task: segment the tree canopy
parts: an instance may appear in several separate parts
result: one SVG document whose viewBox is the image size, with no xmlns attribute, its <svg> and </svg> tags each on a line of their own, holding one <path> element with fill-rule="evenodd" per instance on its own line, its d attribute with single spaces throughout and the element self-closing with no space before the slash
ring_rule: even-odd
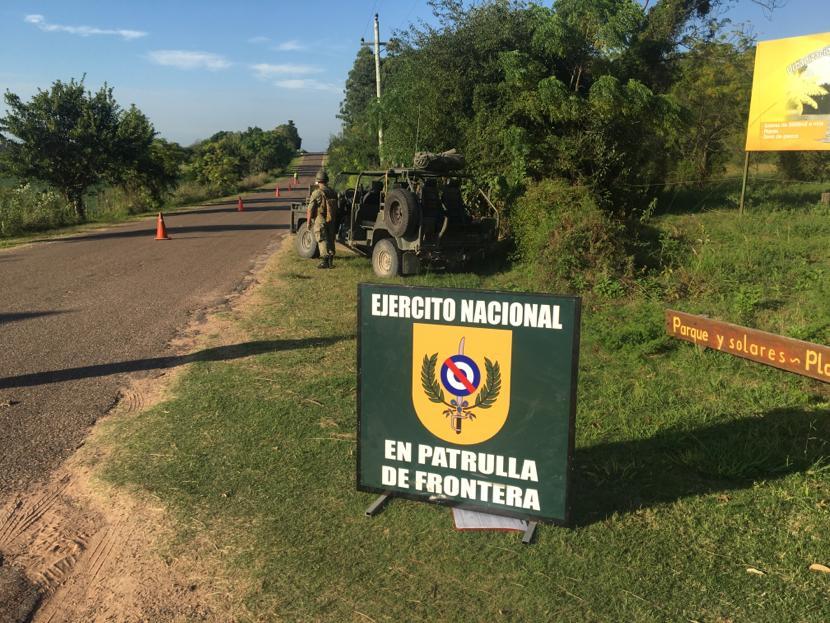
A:
<svg viewBox="0 0 830 623">
<path fill-rule="evenodd" d="M 245 176 L 283 168 L 290 163 L 301 143 L 301 138 L 292 120 L 271 130 L 263 130 L 258 127 L 250 127 L 243 132 L 220 131 L 210 138 L 194 146 L 190 170 L 197 180 L 218 192 L 230 192 L 235 188 L 238 181 Z"/>
<path fill-rule="evenodd" d="M 470 171 L 487 186 L 508 221 L 519 198 L 546 180 L 558 181 L 533 197 L 549 196 L 569 186 L 587 189 L 596 206 L 630 229 L 650 214 L 663 184 L 678 179 L 705 179 L 723 168 L 745 120 L 751 80 L 752 51 L 747 38 L 726 39 L 726 23 L 718 20 L 719 0 L 660 0 L 642 3 L 631 0 L 557 0 L 553 5 L 507 0 L 468 3 L 461 0 L 430 0 L 438 25 L 417 25 L 397 34 L 382 64 L 384 88 L 380 103 L 374 99 L 374 73 L 368 49 L 358 51 L 341 106 L 342 131 L 329 144 L 330 168 L 337 169 L 411 163 L 415 150 L 443 151 L 454 147 L 465 153 Z M 378 154 L 376 128 L 383 121 L 384 154 Z"/>
<path fill-rule="evenodd" d="M 553 177 L 591 186 L 605 207 L 622 215 L 635 215 L 649 200 L 642 189 L 662 183 L 684 154 L 696 163 L 684 165 L 697 176 L 711 174 L 722 161 L 728 133 L 735 131 L 745 110 L 751 54 L 746 40 L 737 45 L 719 39 L 720 23 L 713 19 L 717 0 L 661 0 L 650 4 L 629 0 L 559 0 L 551 6 L 502 0 L 470 5 L 460 0 L 431 0 L 438 26 L 415 26 L 402 33 L 384 61 L 384 94 L 379 106 L 374 99 L 374 74 L 370 51 L 361 47 L 348 78 L 339 117 L 343 120 L 343 131 L 331 141 L 332 165 L 366 166 L 380 160 L 373 134 L 382 115 L 384 130 L 386 163 L 407 163 L 416 149 L 441 150 L 455 147 L 464 151 L 472 168 L 505 197 L 517 197 L 530 181 Z"/>
<path fill-rule="evenodd" d="M 175 185 L 183 153 L 178 146 L 157 139 L 154 127 L 143 113 L 133 105 L 124 111 L 114 99 L 112 88 L 105 85 L 94 93 L 85 89 L 83 82 L 72 79 L 68 83 L 56 80 L 49 90 L 40 90 L 27 102 L 8 90 L 4 97 L 9 111 L 0 121 L 0 164 L 6 172 L 24 181 L 37 180 L 51 185 L 71 203 L 79 220 L 85 220 L 84 196 L 91 187 L 101 183 L 119 185 L 135 193 L 147 193 L 157 201 Z"/>
</svg>

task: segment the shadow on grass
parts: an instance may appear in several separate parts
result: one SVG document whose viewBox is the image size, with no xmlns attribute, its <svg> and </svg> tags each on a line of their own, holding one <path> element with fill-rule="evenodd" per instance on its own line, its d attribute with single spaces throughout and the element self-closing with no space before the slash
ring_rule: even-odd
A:
<svg viewBox="0 0 830 623">
<path fill-rule="evenodd" d="M 626 514 L 637 510 L 675 502 L 683 498 L 749 488 L 757 481 L 779 479 L 821 465 L 827 465 L 830 458 L 830 410 L 774 409 L 760 417 L 745 418 L 690 430 L 669 430 L 648 439 L 602 444 L 576 450 L 575 457 L 573 520 L 574 526 L 586 526 L 606 519 L 615 514 Z"/>
<path fill-rule="evenodd" d="M 122 373 L 127 373 L 159 369 L 167 369 L 195 362 L 222 361 L 275 352 L 318 347 L 332 345 L 341 341 L 354 339 L 354 335 L 333 336 L 334 337 L 277 340 L 255 341 L 206 349 L 189 354 L 163 357 L 141 359 L 107 363 L 0 378 L 0 389 L 33 386 Z"/>
<path fill-rule="evenodd" d="M 741 178 L 737 177 L 730 180 L 716 181 L 700 186 L 690 185 L 676 186 L 663 192 L 660 196 L 657 213 L 662 214 L 689 214 L 723 209 L 737 212 L 741 186 Z M 773 209 L 800 210 L 809 210 L 819 202 L 821 193 L 830 189 L 830 183 L 814 182 L 798 182 L 766 177 L 749 177 L 745 207 L 748 213 L 754 208 L 766 211 Z"/>
<path fill-rule="evenodd" d="M 712 183 L 704 186 L 686 185 L 679 185 L 668 189 L 661 193 L 658 199 L 657 214 L 673 214 L 677 215 L 698 213 L 716 209 L 737 209 L 735 201 L 735 195 L 740 193 L 741 179 Z"/>
</svg>

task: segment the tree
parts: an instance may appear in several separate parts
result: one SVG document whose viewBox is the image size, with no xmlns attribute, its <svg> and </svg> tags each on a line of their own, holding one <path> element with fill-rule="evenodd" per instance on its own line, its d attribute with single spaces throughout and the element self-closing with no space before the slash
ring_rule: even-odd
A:
<svg viewBox="0 0 830 623">
<path fill-rule="evenodd" d="M 785 151 L 777 153 L 779 168 L 788 179 L 802 181 L 827 181 L 830 177 L 830 153 L 818 151 Z"/>
<path fill-rule="evenodd" d="M 367 49 L 359 52 L 349 76 L 339 116 L 344 122 L 342 133 L 330 140 L 330 166 L 367 166 L 373 161 L 377 112 L 384 120 L 384 158 L 395 164 L 409 163 L 415 149 L 435 151 L 456 148 L 465 153 L 470 171 L 494 191 L 491 196 L 507 210 L 528 188 L 550 178 L 591 189 L 597 205 L 633 228 L 658 194 L 679 154 L 685 152 L 700 172 L 715 171 L 728 153 L 730 142 L 745 118 L 745 104 L 741 102 L 748 59 L 743 47 L 723 43 L 719 38 L 723 25 L 717 19 L 719 7 L 728 6 L 732 0 L 559 0 L 549 3 L 515 0 L 429 0 L 439 24 L 413 26 L 401 35 L 397 49 L 388 51 L 383 65 L 384 91 L 379 107 L 373 103 L 373 74 Z"/>
<path fill-rule="evenodd" d="M 138 212 L 159 208 L 167 197 L 175 188 L 180 178 L 180 169 L 186 158 L 185 150 L 176 143 L 156 138 L 151 143 L 146 151 L 132 163 L 131 168 L 123 172 L 119 177 L 118 183 L 130 199 L 131 210 Z"/>
<path fill-rule="evenodd" d="M 295 151 L 301 149 L 302 140 L 292 119 L 285 124 L 280 125 L 275 128 L 274 133 L 282 135 L 287 138 Z"/>
<path fill-rule="evenodd" d="M 386 151 L 393 162 L 409 162 L 415 147 L 436 151 L 456 147 L 466 153 L 469 169 L 492 188 L 505 205 L 511 205 L 531 182 L 555 177 L 592 188 L 599 206 L 627 220 L 650 204 L 646 196 L 651 185 L 663 181 L 670 153 L 668 149 L 677 119 L 670 99 L 629 75 L 624 53 L 644 26 L 645 12 L 634 0 L 558 0 L 553 7 L 495 0 L 466 8 L 456 1 L 444 0 L 440 28 L 412 29 L 399 56 L 387 58 L 388 76 L 382 102 Z"/>
<path fill-rule="evenodd" d="M 247 170 L 246 163 L 242 155 L 241 144 L 238 134 L 229 133 L 224 135 L 220 140 L 203 144 L 200 148 L 200 153 L 192 164 L 197 180 L 220 192 L 231 192 Z"/>
<path fill-rule="evenodd" d="M 241 155 L 246 164 L 249 173 L 254 174 L 286 166 L 290 161 L 296 150 L 295 146 L 296 141 L 287 134 L 288 125 L 282 125 L 271 131 L 264 131 L 258 127 L 250 128 L 239 135 Z M 292 123 L 293 134 L 296 134 L 296 129 Z M 296 142 L 300 140 L 297 134 Z"/>
<path fill-rule="evenodd" d="M 328 152 L 328 167 L 336 171 L 362 169 L 380 165 L 377 140 L 378 132 L 379 108 L 377 104 L 374 59 L 372 52 L 366 47 L 360 47 L 347 79 L 344 99 L 341 103 L 338 116 L 343 122 L 342 128 L 338 135 L 331 137 Z M 386 58 L 382 65 L 383 73 L 389 67 L 390 59 Z"/>
<path fill-rule="evenodd" d="M 753 54 L 749 41 L 739 40 L 736 45 L 726 41 L 699 41 L 678 60 L 679 77 L 672 87 L 671 94 L 681 107 L 684 120 L 683 128 L 678 137 L 680 160 L 675 172 L 682 177 L 690 175 L 696 180 L 705 181 L 715 172 L 723 169 L 730 156 L 730 146 L 739 142 L 743 137 L 744 124 L 747 119 L 753 68 Z"/>
<path fill-rule="evenodd" d="M 84 195 L 90 187 L 102 181 L 121 180 L 135 163 L 146 155 L 155 135 L 152 125 L 134 106 L 123 112 L 114 99 L 111 88 L 106 85 L 94 93 L 85 90 L 83 82 L 72 79 L 68 84 L 57 80 L 48 91 L 41 90 L 28 102 L 23 102 L 19 96 L 7 91 L 4 97 L 9 111 L 0 121 L 0 136 L 4 145 L 3 166 L 9 173 L 24 180 L 38 180 L 51 184 L 72 204 L 79 220 L 85 220 Z"/>
<path fill-rule="evenodd" d="M 368 47 L 362 46 L 358 51 L 357 56 L 347 78 L 344 98 L 341 103 L 338 118 L 342 120 L 346 128 L 358 123 L 370 104 L 376 100 L 376 83 L 374 57 L 372 52 Z"/>
<path fill-rule="evenodd" d="M 267 132 L 258 127 L 250 127 L 244 132 L 221 131 L 192 147 L 193 157 L 189 168 L 198 180 L 218 192 L 232 192 L 242 177 L 286 167 L 296 152 L 296 147 L 301 141 L 294 123 L 290 121 Z"/>
</svg>

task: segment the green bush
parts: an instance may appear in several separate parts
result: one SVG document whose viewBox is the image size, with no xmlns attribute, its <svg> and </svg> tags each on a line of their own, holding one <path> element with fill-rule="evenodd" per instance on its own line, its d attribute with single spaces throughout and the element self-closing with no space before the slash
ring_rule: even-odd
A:
<svg viewBox="0 0 830 623">
<path fill-rule="evenodd" d="M 138 187 L 129 190 L 120 186 L 108 186 L 97 192 L 94 197 L 89 200 L 89 216 L 90 220 L 104 221 L 122 218 L 127 216 L 162 210 L 165 202 L 157 197 L 149 190 L 143 187 Z"/>
<path fill-rule="evenodd" d="M 0 188 L 0 237 L 8 237 L 32 231 L 40 231 L 73 224 L 77 222 L 73 208 L 60 194 L 52 190 L 42 191 L 29 184 L 23 186 Z"/>
<path fill-rule="evenodd" d="M 830 154 L 818 151 L 808 152 L 796 152 L 787 151 L 778 153 L 778 166 L 788 180 L 813 181 L 823 182 L 830 179 Z"/>
<path fill-rule="evenodd" d="M 264 171 L 257 173 L 251 174 L 243 178 L 239 183 L 239 188 L 242 190 L 251 190 L 259 188 L 269 182 L 274 176 L 268 172 Z"/>
<path fill-rule="evenodd" d="M 599 207 L 591 192 L 586 187 L 572 186 L 561 180 L 548 179 L 530 186 L 513 211 L 511 222 L 519 256 L 530 268 L 541 289 L 566 288 L 579 291 L 597 287 L 597 294 L 612 296 L 620 292 L 619 279 L 631 275 L 631 261 L 624 248 L 624 228 Z"/>
<path fill-rule="evenodd" d="M 209 199 L 212 195 L 209 189 L 199 182 L 195 180 L 185 180 L 180 182 L 174 192 L 170 203 L 175 206 L 183 206 L 196 204 Z"/>
</svg>

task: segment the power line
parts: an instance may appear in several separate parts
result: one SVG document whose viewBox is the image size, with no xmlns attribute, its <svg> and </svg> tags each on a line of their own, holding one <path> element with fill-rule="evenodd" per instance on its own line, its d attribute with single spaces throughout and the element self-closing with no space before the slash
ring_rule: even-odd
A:
<svg viewBox="0 0 830 623">
<path fill-rule="evenodd" d="M 401 30 L 401 26 L 407 23 L 417 4 L 419 4 L 420 0 L 413 0 L 408 12 L 401 22 L 393 30 L 393 32 Z"/>
<path fill-rule="evenodd" d="M 372 22 L 372 20 L 377 11 L 377 7 L 379 0 L 375 0 L 370 15 L 362 32 L 362 37 L 364 40 L 369 26 Z"/>
</svg>

